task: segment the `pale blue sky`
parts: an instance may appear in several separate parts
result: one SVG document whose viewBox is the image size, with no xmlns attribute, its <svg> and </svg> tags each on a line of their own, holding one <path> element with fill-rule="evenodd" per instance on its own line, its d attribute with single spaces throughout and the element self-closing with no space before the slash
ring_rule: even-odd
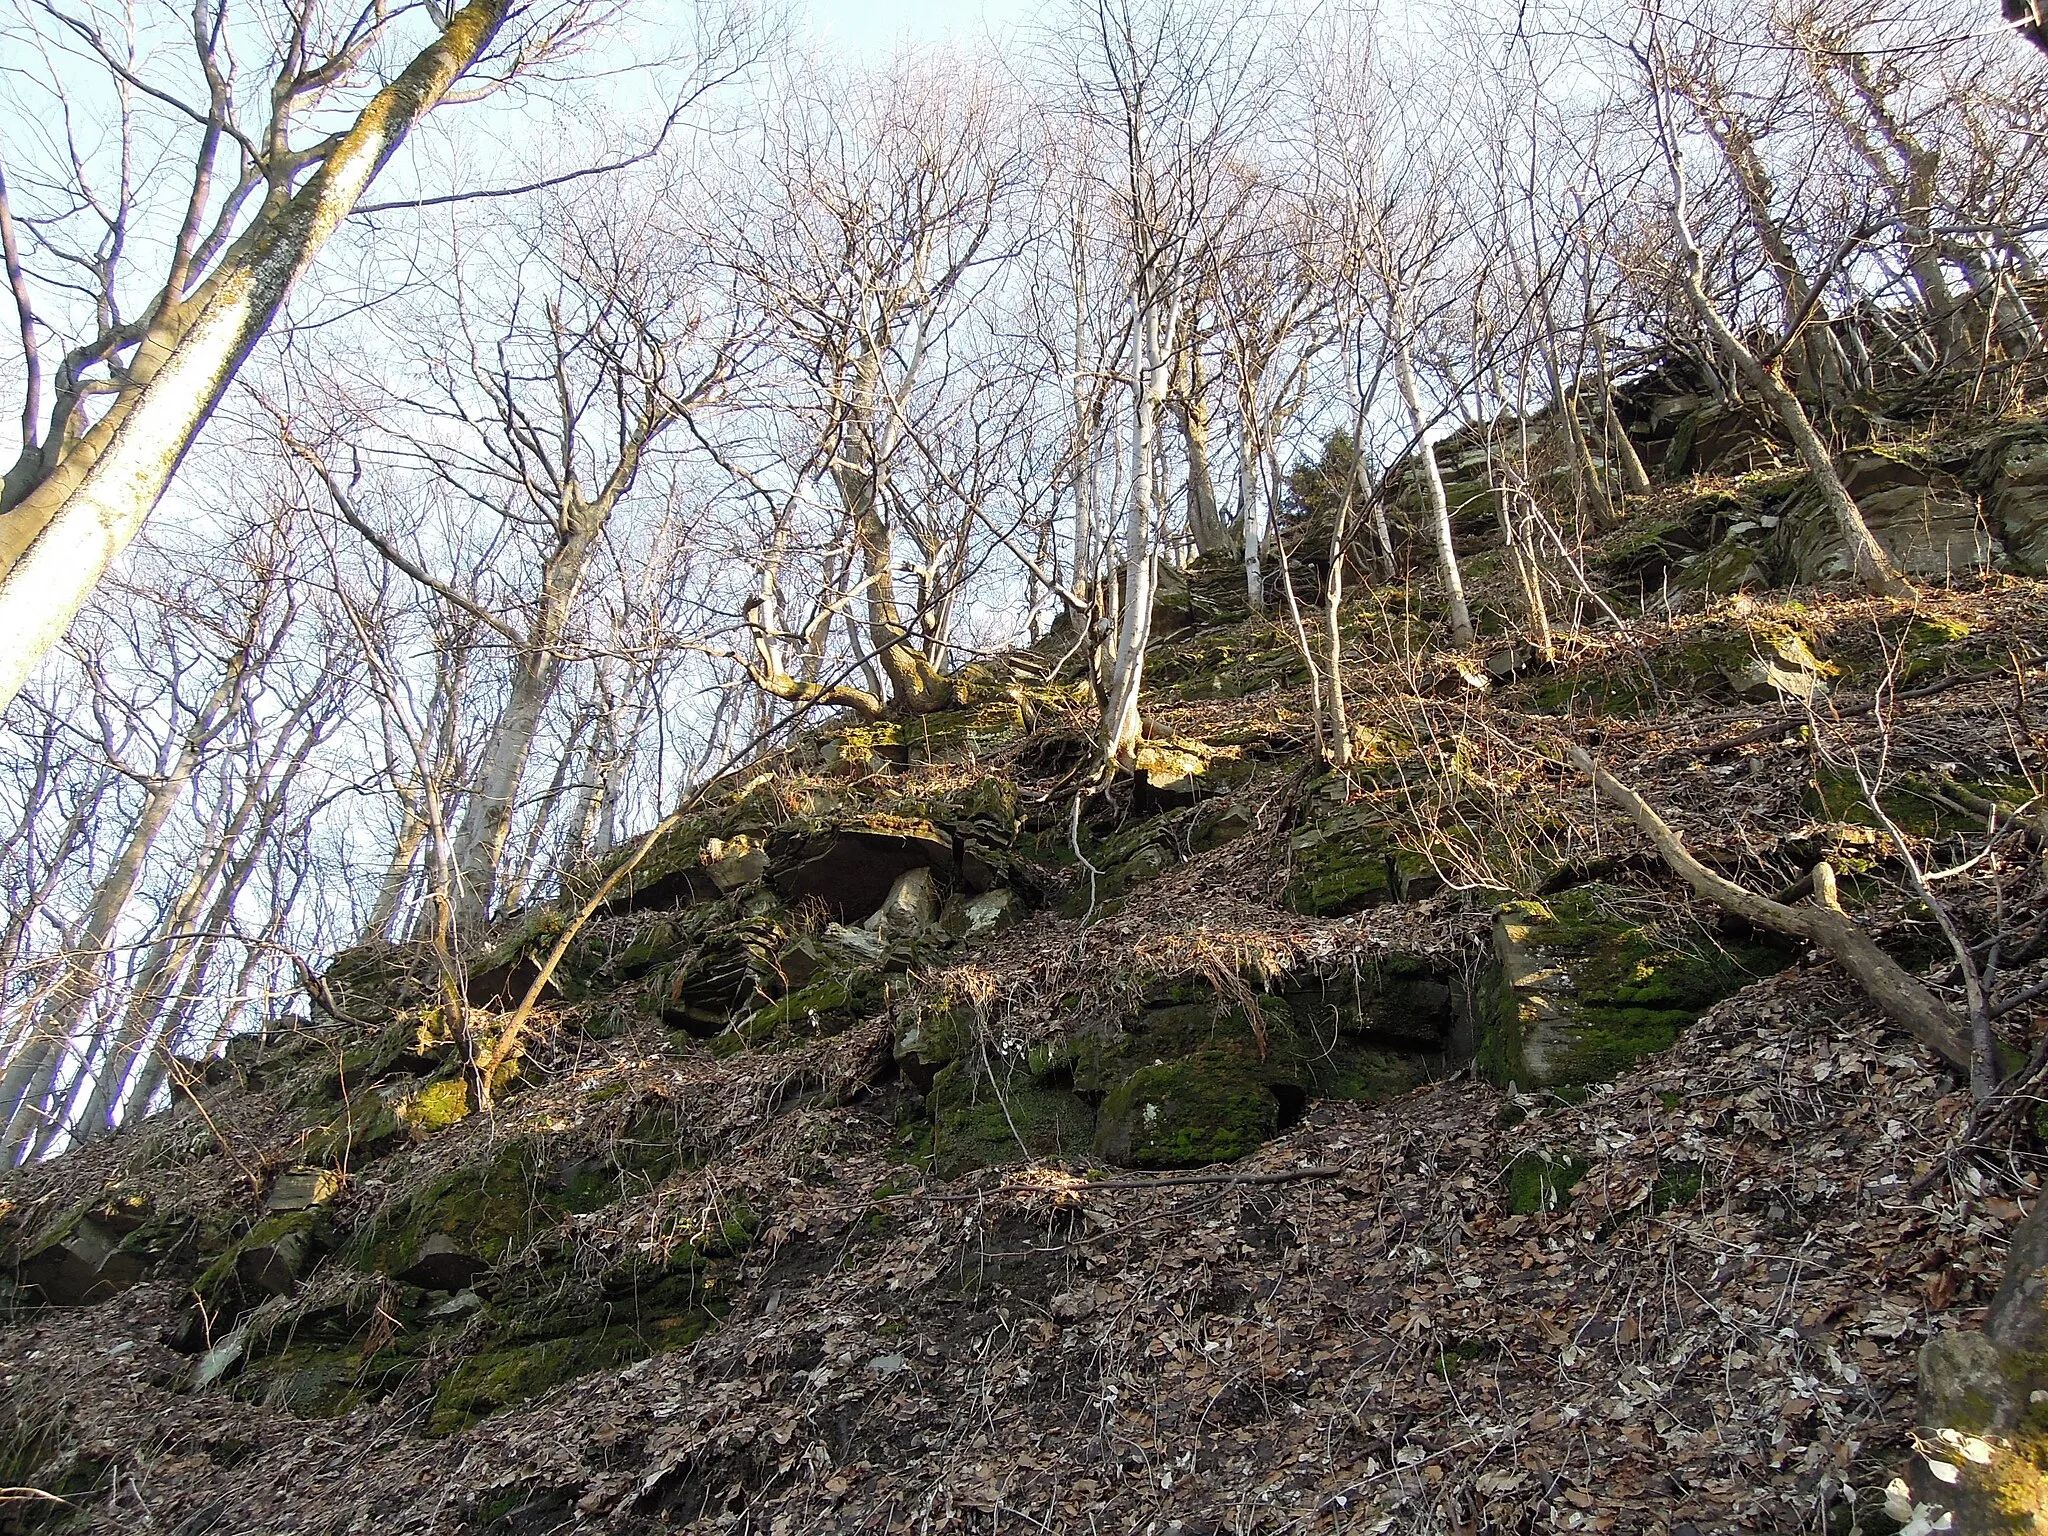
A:
<svg viewBox="0 0 2048 1536">
<path fill-rule="evenodd" d="M 885 53 L 902 41 L 925 42 L 955 39 L 967 43 L 990 31 L 1000 34 L 1051 11 L 1059 0 L 802 0 L 797 10 L 820 37 L 834 40 L 867 53 Z"/>
</svg>

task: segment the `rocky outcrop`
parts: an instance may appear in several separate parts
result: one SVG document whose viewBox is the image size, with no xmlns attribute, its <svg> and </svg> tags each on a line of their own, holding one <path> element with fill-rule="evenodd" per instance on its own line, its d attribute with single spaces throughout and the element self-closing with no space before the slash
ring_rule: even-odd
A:
<svg viewBox="0 0 2048 1536">
<path fill-rule="evenodd" d="M 51 1306 L 73 1307 L 95 1305 L 135 1285 L 182 1248 L 188 1249 L 193 1235 L 189 1220 L 158 1218 L 148 1197 L 132 1196 L 98 1201 L 65 1214 L 23 1242 L 14 1269 L 16 1282 Z"/>
<path fill-rule="evenodd" d="M 1118 1016 L 1075 1018 L 1059 1044 L 1034 1050 L 1011 1047 L 981 1012 L 966 1006 L 924 1008 L 904 1018 L 895 1035 L 895 1058 L 904 1074 L 928 1092 L 935 1167 L 950 1174 L 1041 1157 L 1091 1155 L 1115 1166 L 1162 1169 L 1195 1167 L 1241 1158 L 1297 1121 L 1315 1098 L 1377 1103 L 1400 1096 L 1442 1074 L 1469 1050 L 1468 1011 L 1459 974 L 1440 961 L 1396 956 L 1372 966 L 1303 970 L 1226 997 L 1205 979 L 1160 980 L 1147 990 L 1138 1009 Z"/>
<path fill-rule="evenodd" d="M 1958 474 L 1939 464 L 1868 448 L 1842 454 L 1837 464 L 1844 483 L 1870 530 L 1901 570 L 1912 580 L 1939 581 L 1967 576 L 1989 567 L 1999 548 L 1979 508 L 1978 498 Z M 1851 566 L 1833 516 L 1814 493 L 1803 490 L 1788 504 L 1784 529 L 1788 569 L 1793 581 L 1816 585 L 1846 578 Z"/>
<path fill-rule="evenodd" d="M 2013 569 L 2030 576 L 2048 576 L 2048 437 L 2037 433 L 1996 440 L 1978 461 L 1978 478 L 1985 488 L 1985 507 L 1988 520 L 2002 540 Z"/>
<path fill-rule="evenodd" d="M 2043 1202 L 2013 1231 L 2004 1280 L 1986 1313 L 1982 1329 L 1939 1333 L 1920 1350 L 1917 1450 L 1909 1483 L 1896 1486 L 1891 1502 L 1895 1518 L 1917 1532 L 1943 1531 L 1955 1536 L 2037 1536 L 2048 1513 L 2048 1202 Z"/>
<path fill-rule="evenodd" d="M 1493 963 L 1479 1001 L 1478 1064 L 1487 1078 L 1526 1091 L 1577 1087 L 1613 1078 L 1645 1056 L 1665 1049 L 1708 1007 L 1788 963 L 1789 953 L 1774 945 L 1693 927 L 1672 930 L 1635 912 L 1627 891 L 1587 884 L 1544 902 L 1527 900 L 1505 904 L 1495 915 L 1492 932 Z"/>
</svg>

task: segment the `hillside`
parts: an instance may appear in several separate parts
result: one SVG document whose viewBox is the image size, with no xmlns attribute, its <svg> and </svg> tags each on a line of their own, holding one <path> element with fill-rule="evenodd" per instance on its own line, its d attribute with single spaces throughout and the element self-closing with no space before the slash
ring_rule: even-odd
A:
<svg viewBox="0 0 2048 1536">
<path fill-rule="evenodd" d="M 1478 436 L 1441 448 L 1482 642 L 1463 654 L 1424 644 L 1439 613 L 1425 554 L 1404 532 L 1402 580 L 1358 580 L 1342 614 L 1355 761 L 1330 771 L 1283 591 L 1251 615 L 1237 570 L 1196 565 L 1164 594 L 1141 771 L 1076 802 L 1097 716 L 1061 639 L 970 668 L 956 709 L 904 721 L 824 721 L 712 786 L 613 884 L 595 867 L 446 968 L 424 942 L 337 955 L 312 1001 L 179 1072 L 172 1110 L 1 1182 L 0 1481 L 60 1496 L 5 1505 L 0 1528 L 169 1532 L 936 1531 L 1885 1531 L 1886 1486 L 1912 1463 L 1923 1344 L 1980 1325 L 2042 1165 L 2031 1099 L 1978 1118 L 1959 1072 L 1891 1026 L 1828 955 L 1746 927 L 1692 896 L 1565 760 L 1580 744 L 1657 807 L 1714 870 L 1791 902 L 1825 859 L 1850 914 L 1941 996 L 1961 996 L 1952 953 L 1907 869 L 1969 867 L 1938 890 L 2012 998 L 2042 981 L 2048 946 L 2039 808 L 2048 612 L 2048 423 L 2031 416 L 1880 423 L 1843 475 L 1919 599 L 1853 596 L 1804 480 L 1767 433 L 1663 380 L 1629 402 L 1628 431 L 1657 477 L 1590 545 L 1587 592 L 1546 658 L 1522 630 Z M 1313 630 L 1322 566 L 1306 521 L 1287 575 Z M 2017 1058 L 2048 1035 L 2040 996 L 1998 1020 Z M 553 949 L 562 956 L 519 1037 L 493 1049 Z"/>
</svg>

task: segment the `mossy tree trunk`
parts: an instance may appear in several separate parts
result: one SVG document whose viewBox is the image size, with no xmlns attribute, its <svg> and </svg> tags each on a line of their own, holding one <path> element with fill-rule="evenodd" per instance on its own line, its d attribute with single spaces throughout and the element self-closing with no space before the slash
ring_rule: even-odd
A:
<svg viewBox="0 0 2048 1536">
<path fill-rule="evenodd" d="M 0 510 L 0 710 L 12 700 L 42 657 L 55 645 L 110 564 L 136 535 L 251 350 L 269 328 L 298 280 L 411 129 L 442 100 L 452 85 L 487 49 L 507 16 L 510 0 L 472 0 L 449 18 L 439 35 L 372 99 L 324 153 L 318 168 L 294 194 L 287 176 L 273 182 L 268 200 L 207 278 L 186 294 L 177 272 L 125 369 L 110 409 L 84 434 L 58 443 L 56 458 L 35 477 L 10 477 L 11 503 Z"/>
</svg>

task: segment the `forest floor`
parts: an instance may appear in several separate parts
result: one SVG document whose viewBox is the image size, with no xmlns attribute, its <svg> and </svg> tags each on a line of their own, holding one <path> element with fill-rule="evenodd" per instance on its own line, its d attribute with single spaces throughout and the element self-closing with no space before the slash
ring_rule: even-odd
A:
<svg viewBox="0 0 2048 1536">
<path fill-rule="evenodd" d="M 1934 1333 L 1973 1325 L 1999 1279 L 2006 1235 L 2041 1183 L 2029 1128 L 1964 1148 L 1969 1094 L 1935 1058 L 1887 1027 L 1832 962 L 1809 953 L 1709 1010 L 1676 1044 L 1573 1103 L 1455 1075 L 1379 1105 L 1325 1101 L 1241 1163 L 1187 1173 L 1109 1172 L 1078 1158 L 935 1179 L 906 1150 L 911 1085 L 891 1071 L 888 1021 L 771 1054 L 678 1054 L 655 1028 L 566 1045 L 543 1082 L 421 1149 L 407 1179 L 531 1130 L 614 1135 L 622 1107 L 660 1097 L 715 1151 L 641 1195 L 574 1220 L 592 1251 L 644 1250 L 683 1217 L 702 1231 L 746 1210 L 754 1237 L 719 1279 L 721 1323 L 689 1347 L 582 1375 L 448 1436 L 424 1433 L 423 1403 L 396 1396 L 316 1419 L 190 1385 L 193 1361 L 162 1341 L 186 1282 L 151 1279 L 88 1311 L 21 1310 L 0 1324 L 0 1374 L 15 1420 L 14 1463 L 63 1439 L 95 1492 L 81 1528 L 181 1536 L 570 1531 L 1222 1533 L 1891 1531 L 1883 1491 L 1910 1454 L 1916 1351 Z M 1470 696 L 1359 669 L 1359 720 L 1461 745 L 1460 772 L 1514 806 L 1559 809 L 1568 859 L 1639 878 L 1645 900 L 1688 906 L 1625 823 L 1595 806 L 1554 755 L 1567 737 L 1587 743 L 1725 868 L 1767 872 L 1772 852 L 1811 829 L 1821 745 L 1902 772 L 2039 776 L 2046 594 L 2039 583 L 1987 577 L 1917 607 L 1806 595 L 1795 616 L 1839 674 L 1819 711 L 1639 685 L 1756 604 L 1722 602 L 1575 657 L 1560 712 L 1555 674 Z M 1275 904 L 1286 848 L 1277 809 L 1299 764 L 1285 756 L 1238 790 L 1253 834 L 1183 860 L 1100 910 L 1046 910 L 918 983 L 991 999 L 1019 1042 L 1141 975 L 1401 950 L 1477 960 L 1492 920 L 1469 890 L 1312 919 Z M 5 1193 L 16 1209 L 55 1208 L 126 1179 L 244 1210 L 298 1132 L 278 1099 L 232 1088 L 198 1096 L 213 1157 L 115 1139 L 16 1176 Z M 1303 741 L 1311 727 L 1302 688 L 1211 702 L 1182 687 L 1161 701 L 1157 728 L 1192 737 Z M 1900 617 L 1972 637 L 1970 657 L 1900 690 Z M 1879 934 L 1945 982 L 1926 924 L 1890 906 Z M 2048 1027 L 2039 1004 L 2007 1020 L 2025 1041 Z M 367 1169 L 349 1198 L 374 1203 L 382 1172 Z"/>
</svg>

